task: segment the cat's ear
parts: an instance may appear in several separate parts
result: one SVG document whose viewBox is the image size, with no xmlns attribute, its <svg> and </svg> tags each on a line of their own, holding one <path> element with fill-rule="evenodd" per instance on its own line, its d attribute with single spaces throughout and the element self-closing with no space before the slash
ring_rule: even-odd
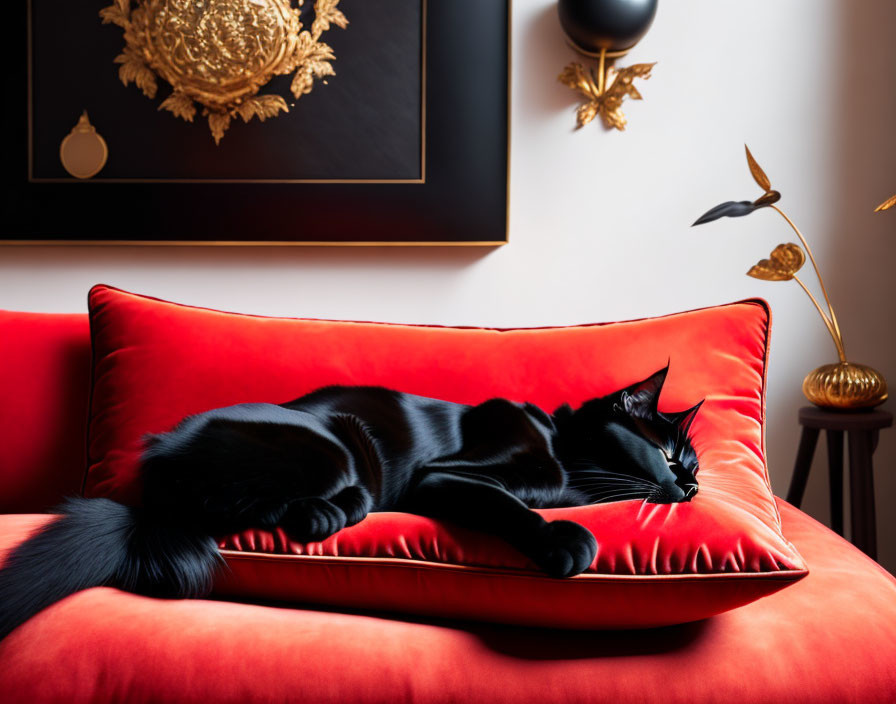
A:
<svg viewBox="0 0 896 704">
<path fill-rule="evenodd" d="M 573 417 L 574 412 L 569 404 L 564 403 L 555 410 L 552 415 L 552 419 L 555 425 L 558 427 Z"/>
<path fill-rule="evenodd" d="M 631 416 L 644 418 L 654 416 L 657 410 L 658 399 L 668 372 L 669 364 L 664 367 L 647 378 L 628 387 L 621 392 L 620 401 L 623 409 Z"/>
<path fill-rule="evenodd" d="M 555 409 L 551 416 L 551 420 L 556 431 L 560 434 L 567 432 L 569 428 L 574 424 L 572 423 L 575 413 L 569 404 L 565 403 Z"/>
<path fill-rule="evenodd" d="M 666 414 L 667 419 L 672 423 L 675 429 L 676 440 L 673 454 L 676 459 L 684 465 L 690 467 L 696 467 L 696 455 L 690 443 L 689 432 L 690 427 L 697 413 L 705 400 L 704 399 L 692 407 L 684 411 Z"/>
<path fill-rule="evenodd" d="M 564 403 L 555 410 L 552 414 L 555 419 L 559 419 L 571 417 L 574 413 L 571 407 L 568 403 Z"/>
<path fill-rule="evenodd" d="M 686 436 L 695 417 L 705 400 L 699 402 L 695 405 L 687 410 L 675 413 L 670 413 L 666 415 L 678 428 L 681 434 Z"/>
</svg>

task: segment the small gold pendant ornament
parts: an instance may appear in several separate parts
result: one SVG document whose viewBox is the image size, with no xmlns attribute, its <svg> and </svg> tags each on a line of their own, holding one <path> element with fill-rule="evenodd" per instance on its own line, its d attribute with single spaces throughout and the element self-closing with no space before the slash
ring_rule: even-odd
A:
<svg viewBox="0 0 896 704">
<path fill-rule="evenodd" d="M 115 0 L 114 4 L 100 11 L 103 24 L 111 23 L 123 28 L 126 46 L 114 62 L 120 64 L 119 77 L 124 84 L 135 83 L 149 99 L 156 98 L 159 77 L 172 86 L 172 93 L 158 106 L 187 121 L 193 122 L 199 104 L 217 145 L 237 115 L 248 123 L 254 116 L 263 121 L 289 109 L 283 97 L 277 94 L 257 94 L 274 76 L 295 73 L 289 90 L 296 99 L 312 90 L 315 79 L 336 75 L 330 62 L 336 58 L 330 46 L 320 41 L 320 36 L 333 25 L 344 29 L 349 22 L 337 7 L 339 0 L 315 0 L 315 17 L 310 30 L 304 30 L 299 11 L 305 0 L 274 0 L 135 0 Z"/>
<path fill-rule="evenodd" d="M 68 135 L 62 141 L 60 147 L 60 161 L 67 172 L 75 178 L 88 179 L 96 175 L 105 165 L 108 155 L 108 149 L 105 141 L 88 119 L 88 113 L 84 111 L 76 124 Z"/>
</svg>

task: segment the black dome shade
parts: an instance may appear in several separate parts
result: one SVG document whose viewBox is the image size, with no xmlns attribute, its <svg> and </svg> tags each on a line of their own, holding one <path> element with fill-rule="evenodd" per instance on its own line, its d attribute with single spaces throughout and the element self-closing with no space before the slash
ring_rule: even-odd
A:
<svg viewBox="0 0 896 704">
<path fill-rule="evenodd" d="M 618 51 L 631 48 L 644 36 L 652 24 L 657 8 L 658 0 L 559 0 L 558 9 L 561 26 L 575 45 L 587 51 L 596 53 L 603 49 L 610 51 Z"/>
</svg>

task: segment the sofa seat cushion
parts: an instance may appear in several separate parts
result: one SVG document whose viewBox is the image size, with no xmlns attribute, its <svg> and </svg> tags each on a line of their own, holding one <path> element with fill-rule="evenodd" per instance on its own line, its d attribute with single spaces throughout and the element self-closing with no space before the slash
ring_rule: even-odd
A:
<svg viewBox="0 0 896 704">
<path fill-rule="evenodd" d="M 497 330 L 268 318 L 192 308 L 97 285 L 89 295 L 94 360 L 86 494 L 130 502 L 138 500 L 136 469 L 143 436 L 171 429 L 184 415 L 242 402 L 285 402 L 327 384 L 370 384 L 462 403 L 478 403 L 497 395 L 552 410 L 562 403 L 578 404 L 642 379 L 669 362 L 670 369 L 660 400 L 660 410 L 680 410 L 706 399 L 690 431 L 700 462 L 700 492 L 691 503 L 659 505 L 628 501 L 545 511 L 544 516 L 579 521 L 594 532 L 600 549 L 586 574 L 564 581 L 548 580 L 502 541 L 415 516 L 379 513 L 321 543 L 298 545 L 281 534 L 250 533 L 223 541 L 233 571 L 219 582 L 220 593 L 422 613 L 533 625 L 588 628 L 662 625 L 703 618 L 775 591 L 805 576 L 806 564 L 782 534 L 765 466 L 763 424 L 769 313 L 764 303 L 751 301 L 641 321 L 560 328 Z"/>
<path fill-rule="evenodd" d="M 246 704 L 276 701 L 301 701 L 307 704 L 446 704 L 450 702 L 486 702 L 493 704 L 729 702 L 830 704 L 844 702 L 884 704 L 896 699 L 896 580 L 851 545 L 795 508 L 780 502 L 784 530 L 812 566 L 811 574 L 792 587 L 741 608 L 696 623 L 643 631 L 577 632 L 437 620 L 432 621 L 199 600 L 156 600 L 105 588 L 88 589 L 53 605 L 0 642 L 0 691 L 8 704 L 139 702 Z M 4 516 L 0 518 L 0 553 L 48 517 Z"/>
<path fill-rule="evenodd" d="M 290 540 L 282 530 L 271 532 L 251 530 L 222 540 L 220 546 L 228 566 L 217 579 L 214 593 L 234 597 L 385 610 L 431 616 L 470 619 L 521 625 L 583 629 L 649 627 L 693 621 L 739 606 L 786 587 L 806 574 L 796 550 L 770 532 L 756 531 L 749 518 L 720 504 L 717 519 L 709 520 L 685 505 L 642 505 L 642 511 L 632 511 L 629 501 L 616 504 L 538 511 L 548 520 L 569 519 L 588 527 L 598 540 L 598 557 L 585 573 L 564 581 L 547 577 L 521 554 L 499 539 L 408 513 L 376 513 L 320 543 L 304 544 Z M 677 547 L 663 551 L 663 543 Z"/>
</svg>

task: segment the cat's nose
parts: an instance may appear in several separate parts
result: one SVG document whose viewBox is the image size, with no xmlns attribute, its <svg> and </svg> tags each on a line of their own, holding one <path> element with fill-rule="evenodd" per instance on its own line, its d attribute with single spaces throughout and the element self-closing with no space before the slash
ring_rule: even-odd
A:
<svg viewBox="0 0 896 704">
<path fill-rule="evenodd" d="M 693 483 L 688 483 L 683 486 L 684 496 L 684 501 L 689 501 L 697 494 L 698 490 L 698 485 Z"/>
</svg>

